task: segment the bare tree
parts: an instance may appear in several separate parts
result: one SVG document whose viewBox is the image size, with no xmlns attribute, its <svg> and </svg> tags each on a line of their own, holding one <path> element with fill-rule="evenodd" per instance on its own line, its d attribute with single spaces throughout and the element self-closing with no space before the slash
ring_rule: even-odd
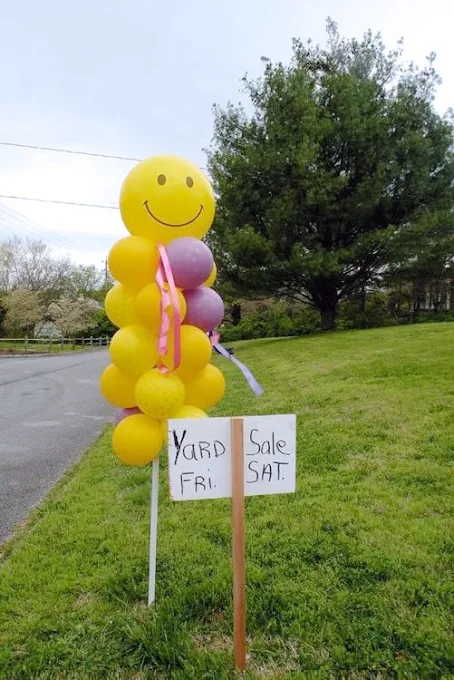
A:
<svg viewBox="0 0 454 680">
<path fill-rule="evenodd" d="M 82 295 L 86 296 L 91 295 L 96 291 L 100 290 L 104 283 L 103 272 L 94 265 L 72 265 L 65 277 L 63 287 L 65 293 L 73 296 Z"/>
<path fill-rule="evenodd" d="M 11 248 L 9 242 L 2 242 L 0 245 L 0 291 L 7 292 L 11 289 L 14 280 L 13 273 L 13 253 Z"/>
<path fill-rule="evenodd" d="M 33 291 L 45 291 L 49 293 L 57 291 L 61 288 L 66 276 L 70 273 L 72 265 L 69 256 L 58 258 L 54 257 L 49 246 L 39 239 L 23 239 L 16 236 L 0 244 L 0 288 L 6 292 L 15 288 L 22 288 Z"/>
</svg>

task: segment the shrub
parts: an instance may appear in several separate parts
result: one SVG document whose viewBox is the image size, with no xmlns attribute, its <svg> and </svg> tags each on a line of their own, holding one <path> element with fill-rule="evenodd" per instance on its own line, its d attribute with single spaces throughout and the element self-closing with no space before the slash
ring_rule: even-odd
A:
<svg viewBox="0 0 454 680">
<path fill-rule="evenodd" d="M 245 312 L 240 322 L 236 325 L 228 321 L 220 330 L 223 342 L 264 338 L 294 336 L 300 336 L 319 330 L 320 319 L 317 311 L 306 305 L 285 304 L 281 302 L 258 305 L 253 311 Z M 381 327 L 416 322 L 454 321 L 454 311 L 421 312 L 415 317 L 408 309 L 398 314 L 392 311 L 388 293 L 381 291 L 369 293 L 365 301 L 365 306 L 359 298 L 351 298 L 344 301 L 340 304 L 337 324 L 337 329 L 342 330 Z"/>
<path fill-rule="evenodd" d="M 351 298 L 344 301 L 340 304 L 338 317 L 337 328 L 341 330 L 380 327 L 394 325 L 398 323 L 398 318 L 390 312 L 387 293 L 383 292 L 375 292 L 367 295 L 364 308 L 361 308 L 360 300 L 357 298 Z"/>
<path fill-rule="evenodd" d="M 289 306 L 282 303 L 276 303 L 261 307 L 245 315 L 238 325 L 227 324 L 221 328 L 222 340 L 229 342 L 239 340 L 302 335 L 317 330 L 319 321 L 318 313 L 306 306 Z"/>
<path fill-rule="evenodd" d="M 414 319 L 414 323 L 422 323 L 454 321 L 454 310 L 444 310 L 439 312 L 431 311 L 422 311 L 417 314 Z"/>
</svg>

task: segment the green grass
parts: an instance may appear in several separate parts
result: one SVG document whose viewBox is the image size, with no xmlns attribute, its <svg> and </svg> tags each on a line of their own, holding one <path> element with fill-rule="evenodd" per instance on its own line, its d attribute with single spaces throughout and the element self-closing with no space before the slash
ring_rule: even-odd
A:
<svg viewBox="0 0 454 680">
<path fill-rule="evenodd" d="M 452 621 L 452 458 L 454 443 L 454 325 L 440 324 L 321 335 L 295 340 L 274 340 L 237 344 L 236 354 L 254 370 L 267 391 L 257 401 L 233 366 L 221 359 L 228 378 L 228 394 L 217 415 L 287 412 L 298 413 L 298 481 L 296 494 L 247 499 L 247 622 L 250 678 L 440 678 L 454 672 Z M 0 678 L 232 678 L 232 613 L 230 507 L 229 501 L 173 503 L 169 500 L 165 464 L 162 460 L 156 608 L 146 607 L 149 494 L 150 469 L 126 469 L 113 458 L 107 431 L 32 516 L 27 527 L 5 547 L 0 582 Z"/>
</svg>

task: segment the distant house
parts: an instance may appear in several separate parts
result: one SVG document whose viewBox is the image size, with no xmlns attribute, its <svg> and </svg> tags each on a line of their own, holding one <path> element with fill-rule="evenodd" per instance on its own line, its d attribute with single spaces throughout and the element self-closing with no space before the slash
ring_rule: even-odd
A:
<svg viewBox="0 0 454 680">
<path fill-rule="evenodd" d="M 48 321 L 44 323 L 37 324 L 34 329 L 34 337 L 38 339 L 58 339 L 62 338 L 63 334 L 61 330 L 57 327 L 55 323 L 51 321 Z"/>
</svg>

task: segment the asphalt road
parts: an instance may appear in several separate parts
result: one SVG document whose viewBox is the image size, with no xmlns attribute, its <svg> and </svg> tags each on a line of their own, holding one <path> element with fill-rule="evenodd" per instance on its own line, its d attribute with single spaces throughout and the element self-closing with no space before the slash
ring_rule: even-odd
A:
<svg viewBox="0 0 454 680">
<path fill-rule="evenodd" d="M 16 525 L 25 519 L 30 509 L 34 507 L 61 476 L 65 470 L 78 460 L 81 455 L 101 431 L 106 423 L 112 420 L 114 410 L 101 397 L 98 386 L 99 377 L 103 369 L 109 362 L 107 351 L 86 352 L 88 353 L 55 355 L 48 357 L 40 357 L 0 359 L 0 542 L 9 537 Z"/>
</svg>

